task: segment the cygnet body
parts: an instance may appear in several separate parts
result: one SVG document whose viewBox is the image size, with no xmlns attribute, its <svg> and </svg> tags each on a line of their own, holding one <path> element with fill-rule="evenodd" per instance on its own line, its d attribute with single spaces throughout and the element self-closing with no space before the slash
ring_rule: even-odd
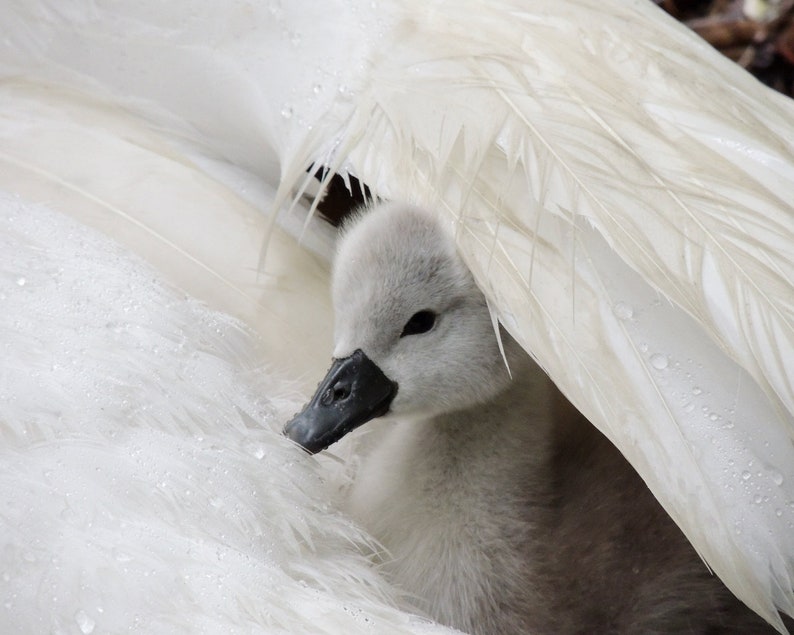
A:
<svg viewBox="0 0 794 635">
<path fill-rule="evenodd" d="M 510 336 L 502 330 L 503 356 L 485 299 L 455 249 L 453 240 L 428 212 L 403 205 L 385 204 L 360 215 L 342 236 L 332 276 L 335 319 L 334 364 L 309 405 L 286 426 L 285 433 L 312 453 L 323 449 L 357 426 L 386 414 L 394 420 L 363 461 L 350 494 L 350 511 L 386 548 L 382 566 L 391 579 L 414 599 L 414 607 L 440 622 L 474 634 L 659 633 L 772 633 L 772 629 L 735 599 L 708 570 L 620 453 L 564 400 L 545 375 Z"/>
</svg>

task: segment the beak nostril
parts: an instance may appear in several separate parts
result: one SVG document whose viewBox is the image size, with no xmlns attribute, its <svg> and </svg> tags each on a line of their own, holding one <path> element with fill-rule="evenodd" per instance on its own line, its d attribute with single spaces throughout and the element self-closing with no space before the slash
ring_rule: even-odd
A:
<svg viewBox="0 0 794 635">
<path fill-rule="evenodd" d="M 323 395 L 320 402 L 327 406 L 345 400 L 351 395 L 351 387 L 346 383 L 341 383 L 341 382 L 329 388 L 323 393 Z"/>
</svg>

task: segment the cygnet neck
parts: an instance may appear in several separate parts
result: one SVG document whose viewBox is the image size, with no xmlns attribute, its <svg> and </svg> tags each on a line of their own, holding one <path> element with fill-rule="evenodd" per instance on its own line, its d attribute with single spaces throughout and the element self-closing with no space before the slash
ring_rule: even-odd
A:
<svg viewBox="0 0 794 635">
<path fill-rule="evenodd" d="M 503 390 L 484 403 L 422 419 L 397 421 L 363 464 L 350 498 L 351 512 L 369 528 L 388 550 L 385 566 L 393 576 L 421 599 L 416 606 L 444 622 L 472 631 L 478 623 L 488 632 L 501 632 L 486 608 L 497 593 L 510 606 L 504 610 L 511 616 L 520 613 L 513 603 L 525 602 L 530 589 L 525 586 L 531 575 L 527 569 L 535 558 L 526 554 L 534 549 L 534 529 L 548 511 L 553 498 L 553 483 L 547 478 L 554 453 L 549 380 L 540 368 L 510 339 L 504 341 L 512 377 Z M 482 611 L 473 607 L 483 602 Z"/>
</svg>

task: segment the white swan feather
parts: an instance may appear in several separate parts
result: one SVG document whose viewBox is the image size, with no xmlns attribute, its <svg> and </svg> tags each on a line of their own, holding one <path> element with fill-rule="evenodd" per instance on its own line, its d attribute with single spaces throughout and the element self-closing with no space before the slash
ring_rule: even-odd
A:
<svg viewBox="0 0 794 635">
<path fill-rule="evenodd" d="M 19 0 L 0 7 L 6 35 L 0 46 L 1 76 L 65 84 L 118 101 L 156 127 L 184 139 L 183 156 L 222 158 L 272 184 L 281 167 L 277 206 L 291 198 L 312 162 L 355 173 L 381 196 L 407 198 L 443 211 L 457 230 L 458 246 L 502 321 L 578 407 L 619 446 L 708 563 L 740 598 L 778 627 L 777 608 L 794 614 L 794 510 L 792 257 L 794 169 L 794 107 L 765 88 L 646 1 L 420 2 L 408 0 L 244 3 L 124 3 L 111 6 L 73 2 L 27 4 Z"/>
</svg>

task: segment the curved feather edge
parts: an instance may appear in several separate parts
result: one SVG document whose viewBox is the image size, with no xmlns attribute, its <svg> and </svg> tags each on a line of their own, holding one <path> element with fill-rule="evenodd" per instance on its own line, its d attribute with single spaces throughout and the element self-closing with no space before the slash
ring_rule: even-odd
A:
<svg viewBox="0 0 794 635">
<path fill-rule="evenodd" d="M 647 3 L 578 2 L 534 2 L 531 9 L 519 2 L 435 2 L 428 10 L 412 2 L 391 2 L 391 27 L 371 53 L 354 102 L 331 138 L 308 140 L 283 159 L 281 199 L 285 199 L 299 172 L 318 156 L 333 156 L 336 169 L 348 166 L 381 196 L 407 198 L 437 209 L 454 225 L 460 249 L 505 325 L 538 360 L 569 398 L 623 451 L 702 556 L 734 593 L 783 632 L 777 609 L 794 615 L 794 444 L 794 391 L 793 263 L 794 215 L 788 194 L 794 190 L 794 107 L 771 93 Z M 621 37 L 630 23 L 633 38 Z"/>
</svg>

